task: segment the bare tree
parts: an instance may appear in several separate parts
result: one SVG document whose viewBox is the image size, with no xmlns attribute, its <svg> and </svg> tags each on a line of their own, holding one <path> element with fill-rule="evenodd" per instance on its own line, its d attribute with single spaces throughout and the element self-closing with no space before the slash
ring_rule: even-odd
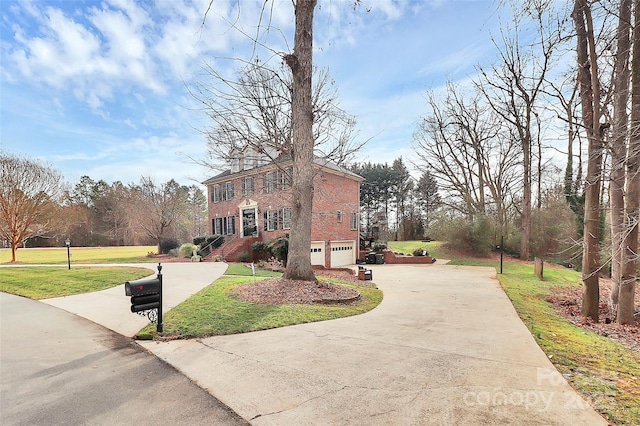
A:
<svg viewBox="0 0 640 426">
<path fill-rule="evenodd" d="M 314 122 L 319 122 L 315 114 L 323 109 L 314 103 L 313 86 L 313 18 L 317 0 L 297 0 L 293 2 L 295 18 L 293 52 L 280 55 L 291 72 L 290 93 L 268 91 L 253 97 L 267 100 L 279 108 L 285 106 L 289 93 L 291 101 L 290 115 L 285 112 L 276 116 L 262 111 L 244 116 L 241 121 L 242 132 L 234 131 L 235 126 L 231 126 L 231 132 L 225 131 L 221 128 L 222 133 L 215 131 L 217 137 L 216 142 L 233 146 L 244 131 L 252 137 L 244 142 L 258 145 L 258 153 L 276 158 L 283 153 L 290 156 L 293 163 L 291 180 L 292 194 L 292 220 L 290 236 L 289 256 L 284 277 L 288 279 L 303 280 L 315 280 L 309 255 L 312 213 L 314 165 L 314 152 L 318 142 L 315 136 L 327 134 L 326 128 L 316 126 L 317 133 L 314 133 Z M 337 134 L 335 149 L 324 150 L 326 154 L 344 159 L 349 155 L 345 151 L 345 140 L 350 140 L 352 122 L 350 118 Z M 267 81 L 275 83 L 275 87 L 287 87 L 286 79 L 272 73 Z M 255 126 L 256 122 L 253 117 L 257 118 L 259 125 Z M 328 127 L 336 123 L 327 122 Z M 233 155 L 229 151 L 222 155 Z M 241 93 L 232 88 L 231 92 Z M 253 110 L 253 106 L 249 106 L 248 110 Z M 264 1 L 263 14 L 266 7 Z M 244 149 L 245 145 L 237 148 Z"/>
<path fill-rule="evenodd" d="M 16 262 L 16 252 L 20 245 L 29 238 L 44 235 L 56 227 L 56 219 L 55 212 L 59 206 L 63 192 L 63 180 L 61 174 L 50 166 L 28 159 L 6 154 L 0 154 L 0 237 L 10 243 L 12 254 L 11 262 Z"/>
<path fill-rule="evenodd" d="M 632 83 L 631 96 L 631 109 L 629 139 L 627 154 L 625 213 L 625 237 L 622 243 L 623 262 L 622 267 L 622 277 L 620 283 L 617 322 L 625 324 L 634 322 L 634 301 L 637 276 L 638 254 L 638 242 L 640 215 L 640 24 L 640 2 L 634 1 L 634 26 L 631 39 L 633 43 L 631 65 L 631 79 Z"/>
<path fill-rule="evenodd" d="M 625 173 L 626 161 L 626 142 L 628 134 L 628 114 L 630 71 L 629 63 L 631 46 L 631 0 L 621 0 L 619 10 L 613 86 L 613 111 L 612 136 L 609 143 L 611 155 L 611 167 L 609 181 L 609 195 L 611 226 L 611 275 L 612 281 L 611 304 L 615 312 L 617 308 L 620 284 L 622 277 L 622 268 L 624 252 L 621 248 L 624 238 Z"/>
<path fill-rule="evenodd" d="M 484 215 L 491 205 L 496 212 L 497 220 L 502 231 L 506 225 L 508 199 L 513 185 L 519 182 L 516 169 L 518 165 L 518 150 L 514 139 L 508 134 L 503 133 L 496 115 L 488 105 L 483 103 L 479 92 L 464 98 L 456 87 L 448 84 L 446 98 L 440 102 L 432 92 L 427 98 L 432 112 L 420 122 L 418 130 L 414 135 L 414 144 L 419 162 L 417 166 L 422 170 L 429 170 L 438 180 L 440 188 L 448 194 L 441 202 L 463 213 L 471 221 L 475 215 Z"/>
<path fill-rule="evenodd" d="M 528 259 L 530 255 L 532 200 L 534 146 L 538 146 L 538 192 L 541 192 L 540 181 L 542 154 L 540 142 L 540 113 L 545 84 L 555 51 L 560 41 L 559 26 L 550 25 L 551 18 L 547 15 L 543 4 L 531 4 L 525 11 L 531 18 L 538 36 L 535 42 L 528 45 L 520 42 L 519 35 L 520 16 L 514 16 L 515 31 L 510 35 L 503 31 L 501 43 L 493 41 L 500 55 L 500 63 L 487 69 L 479 67 L 482 78 L 476 85 L 484 95 L 487 102 L 504 123 L 509 126 L 518 143 L 522 157 L 522 190 L 520 259 Z"/>
<path fill-rule="evenodd" d="M 206 80 L 199 81 L 191 93 L 214 124 L 202 130 L 207 138 L 207 145 L 210 156 L 213 160 L 205 164 L 214 168 L 225 167 L 237 157 L 238 153 L 250 150 L 274 162 L 279 158 L 290 155 L 292 147 L 292 104 L 293 82 L 291 70 L 283 66 L 273 70 L 264 64 L 250 63 L 245 66 L 237 80 L 227 79 L 211 66 L 205 66 Z M 337 90 L 332 86 L 328 71 L 314 69 L 314 82 L 312 92 L 314 155 L 342 165 L 365 144 L 355 141 L 355 118 L 339 107 Z"/>
<path fill-rule="evenodd" d="M 598 318 L 599 296 L 599 254 L 598 250 L 599 232 L 600 193 L 602 178 L 603 136 L 604 127 L 601 125 L 602 111 L 601 94 L 593 22 L 590 5 L 584 0 L 575 0 L 572 15 L 576 31 L 578 72 L 577 77 L 581 102 L 582 123 L 586 133 L 588 142 L 588 155 L 587 170 L 585 178 L 585 200 L 582 271 L 583 291 L 581 313 L 597 322 Z"/>
<path fill-rule="evenodd" d="M 288 258 L 284 278 L 299 280 L 315 280 L 308 249 L 311 245 L 312 205 L 313 199 L 313 166 L 314 152 L 312 91 L 313 19 L 316 0 L 298 0 L 295 4 L 295 24 L 294 47 L 292 54 L 285 55 L 284 60 L 291 70 L 293 75 L 292 98 L 292 132 L 293 140 L 291 156 L 293 161 L 292 198 L 292 219 Z"/>
<path fill-rule="evenodd" d="M 160 252 L 160 245 L 162 241 L 166 236 L 167 231 L 182 217 L 185 211 L 187 203 L 188 189 L 179 185 L 174 179 L 157 186 L 150 177 L 142 177 L 139 187 L 135 187 L 135 192 L 137 196 L 137 214 L 136 221 L 146 234 L 158 244 L 158 252 Z"/>
</svg>

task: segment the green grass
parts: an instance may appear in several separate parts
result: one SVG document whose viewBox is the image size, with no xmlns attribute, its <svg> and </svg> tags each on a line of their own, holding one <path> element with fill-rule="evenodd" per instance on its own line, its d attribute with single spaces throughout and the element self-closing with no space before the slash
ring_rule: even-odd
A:
<svg viewBox="0 0 640 426">
<path fill-rule="evenodd" d="M 640 354 L 632 351 L 616 341 L 585 330 L 568 322 L 545 300 L 552 292 L 554 287 L 573 286 L 581 287 L 580 276 L 577 272 L 559 267 L 545 267 L 543 282 L 534 277 L 533 266 L 509 262 L 504 274 L 498 276 L 499 281 L 519 314 L 542 350 L 549 356 L 559 372 L 563 373 L 577 390 L 593 403 L 594 407 L 615 424 L 640 424 Z"/>
<path fill-rule="evenodd" d="M 94 263 L 98 264 L 107 263 L 130 263 L 153 262 L 157 260 L 155 259 L 146 257 L 149 252 L 157 252 L 157 246 L 120 246 L 116 247 L 70 247 L 71 260 L 71 264 L 86 263 Z M 23 264 L 67 264 L 68 259 L 66 247 L 54 248 L 22 248 L 17 250 L 16 255 L 16 262 Z M 11 249 L 0 249 L 0 263 L 10 263 L 11 259 Z"/>
<path fill-rule="evenodd" d="M 581 277 L 579 273 L 570 269 L 545 264 L 544 280 L 540 281 L 535 277 L 532 263 L 515 262 L 505 257 L 503 265 L 503 274 L 497 273 L 497 278 L 521 318 L 542 350 L 550 357 L 551 361 L 579 393 L 592 402 L 597 411 L 604 414 L 613 424 L 640 425 L 640 354 L 634 352 L 612 339 L 596 334 L 574 325 L 563 318 L 546 299 L 556 287 L 581 286 Z M 445 251 L 441 244 L 437 250 L 442 250 L 436 257 L 451 259 L 450 264 L 457 265 L 488 266 L 494 267 L 499 273 L 499 261 L 487 259 L 467 258 Z M 413 241 L 397 245 L 394 241 L 389 243 L 389 247 L 421 247 L 424 243 Z"/>
<path fill-rule="evenodd" d="M 424 248 L 428 251 L 429 255 L 437 259 L 441 258 L 445 258 L 444 253 L 441 247 L 443 243 L 438 241 L 425 242 L 417 241 L 388 241 L 388 247 L 395 252 L 400 252 L 406 254 L 412 254 L 414 249 L 420 248 Z"/>
<path fill-rule="evenodd" d="M 361 293 L 360 300 L 346 304 L 307 304 L 277 305 L 257 304 L 243 301 L 231 296 L 232 288 L 252 281 L 253 277 L 225 275 L 164 315 L 164 338 L 191 338 L 242 333 L 304 323 L 340 318 L 364 313 L 376 307 L 382 300 L 382 292 L 370 285 L 362 285 L 331 280 L 332 282 L 355 288 Z M 147 338 L 156 334 L 154 325 L 149 325 L 137 335 Z"/>
<path fill-rule="evenodd" d="M 230 263 L 224 275 L 245 276 L 252 276 L 253 274 L 251 267 L 246 266 L 242 264 L 234 263 Z M 255 277 L 279 277 L 283 275 L 282 273 L 264 269 L 255 268 Z"/>
<path fill-rule="evenodd" d="M 33 299 L 41 299 L 85 293 L 106 289 L 122 284 L 126 281 L 151 275 L 153 271 L 146 268 L 120 267 L 104 267 L 75 267 L 70 270 L 62 267 L 22 267 L 0 268 L 0 291 L 18 295 Z"/>
</svg>

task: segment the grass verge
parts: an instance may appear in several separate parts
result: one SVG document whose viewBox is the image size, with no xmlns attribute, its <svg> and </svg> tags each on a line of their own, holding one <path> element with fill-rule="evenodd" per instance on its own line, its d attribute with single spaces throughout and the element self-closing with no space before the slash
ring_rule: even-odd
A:
<svg viewBox="0 0 640 426">
<path fill-rule="evenodd" d="M 577 272 L 559 267 L 545 267 L 545 281 L 538 280 L 534 275 L 532 265 L 509 263 L 508 268 L 498 279 L 518 313 L 538 344 L 549 357 L 560 373 L 602 414 L 615 424 L 640 425 L 640 354 L 629 349 L 615 340 L 590 332 L 567 321 L 545 300 L 551 293 L 554 287 L 581 286 L 580 276 Z"/>
<path fill-rule="evenodd" d="M 60 267 L 12 267 L 10 268 L 0 268 L 0 291 L 9 293 L 33 299 L 43 299 L 98 291 L 120 285 L 129 280 L 150 276 L 154 272 L 146 268 L 120 267 L 75 267 L 70 270 Z"/>
<path fill-rule="evenodd" d="M 532 264 L 505 260 L 503 267 L 503 274 L 497 274 L 497 278 L 524 323 L 529 329 L 536 342 L 548 356 L 557 369 L 585 399 L 589 400 L 597 411 L 606 416 L 609 421 L 615 424 L 640 425 L 640 354 L 631 350 L 614 340 L 588 331 L 567 321 L 545 300 L 552 292 L 555 287 L 581 286 L 581 277 L 576 271 L 547 264 L 544 271 L 544 280 L 540 281 L 535 277 Z M 442 251 L 435 257 L 452 259 L 450 264 L 462 265 L 492 266 L 499 272 L 499 262 L 486 259 L 464 258 L 446 251 L 439 245 L 436 250 Z M 425 243 L 415 242 L 404 242 L 403 250 L 410 251 L 406 247 L 421 247 Z M 396 242 L 389 242 L 390 247 L 396 251 Z"/>
<path fill-rule="evenodd" d="M 239 263 L 230 263 L 224 275 L 243 276 L 252 276 L 253 272 L 251 268 Z M 255 277 L 278 277 L 282 276 L 282 273 L 265 269 L 255 268 Z"/>
<path fill-rule="evenodd" d="M 419 248 L 423 248 L 428 251 L 429 255 L 437 259 L 445 258 L 442 248 L 443 243 L 438 241 L 425 242 L 417 241 L 388 241 L 388 247 L 395 252 L 399 252 L 411 255 L 415 249 Z"/>
<path fill-rule="evenodd" d="M 117 247 L 71 247 L 70 252 L 72 268 L 74 263 L 94 263 L 98 264 L 105 263 L 131 263 L 156 262 L 156 259 L 146 257 L 149 252 L 157 252 L 157 246 L 119 246 Z M 68 260 L 66 247 L 54 247 L 52 248 L 24 248 L 18 249 L 16 255 L 17 263 L 26 264 L 67 264 Z M 9 263 L 11 260 L 11 249 L 0 249 L 0 263 Z"/>
<path fill-rule="evenodd" d="M 325 278 L 320 279 L 357 289 L 362 296 L 358 301 L 346 304 L 318 304 L 272 305 L 249 303 L 230 296 L 232 288 L 252 281 L 251 269 L 244 266 L 231 264 L 225 275 L 184 302 L 174 308 L 163 316 L 164 328 L 163 338 L 173 339 L 178 338 L 191 338 L 242 333 L 298 324 L 334 319 L 360 314 L 375 308 L 382 300 L 382 292 L 375 287 Z M 139 337 L 148 338 L 156 335 L 155 326 L 149 325 L 138 333 Z M 261 274 L 257 279 L 282 275 L 274 272 L 256 269 L 256 275 Z"/>
</svg>

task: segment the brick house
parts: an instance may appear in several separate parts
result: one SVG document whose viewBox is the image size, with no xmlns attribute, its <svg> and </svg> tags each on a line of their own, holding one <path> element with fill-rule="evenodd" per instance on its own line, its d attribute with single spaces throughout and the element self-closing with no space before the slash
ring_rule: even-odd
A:
<svg viewBox="0 0 640 426">
<path fill-rule="evenodd" d="M 291 193 L 290 178 L 292 170 L 291 159 L 279 161 L 277 165 L 255 156 L 251 161 L 246 161 L 248 157 L 235 159 L 228 170 L 203 182 L 207 186 L 208 200 L 209 229 L 212 234 L 225 235 L 225 242 L 216 252 L 229 261 L 235 261 L 241 252 L 251 252 L 251 245 L 256 241 L 267 241 L 290 232 L 291 220 Z M 359 198 L 361 177 L 326 160 L 315 159 L 315 168 L 310 255 L 312 265 L 335 267 L 354 264 L 359 254 Z"/>
</svg>

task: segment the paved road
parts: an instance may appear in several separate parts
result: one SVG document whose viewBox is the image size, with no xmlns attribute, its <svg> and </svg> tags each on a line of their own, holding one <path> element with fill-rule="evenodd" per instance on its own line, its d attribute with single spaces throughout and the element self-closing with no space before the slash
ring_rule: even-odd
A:
<svg viewBox="0 0 640 426">
<path fill-rule="evenodd" d="M 11 295 L 0 293 L 1 335 L 0 360 L 0 423 L 4 425 L 135 425 L 146 424 L 169 425 L 241 425 L 247 423 L 172 367 L 142 349 L 132 341 L 85 319 L 42 303 Z"/>
</svg>

